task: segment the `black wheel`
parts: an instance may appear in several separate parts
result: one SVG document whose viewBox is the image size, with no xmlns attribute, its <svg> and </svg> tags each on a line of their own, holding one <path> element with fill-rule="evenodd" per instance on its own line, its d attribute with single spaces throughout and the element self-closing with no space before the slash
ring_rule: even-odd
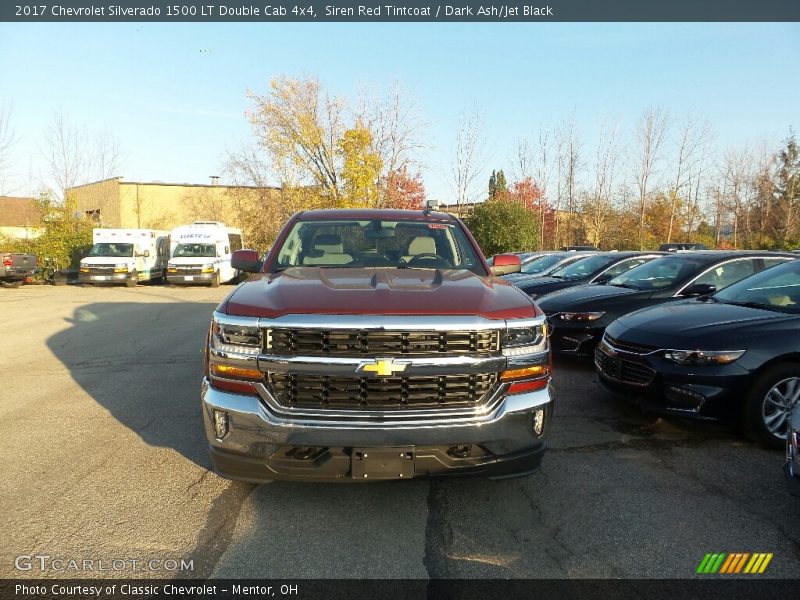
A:
<svg viewBox="0 0 800 600">
<path fill-rule="evenodd" d="M 138 284 L 138 275 L 136 271 L 134 270 L 126 280 L 125 283 L 126 287 L 133 288 Z"/>
<path fill-rule="evenodd" d="M 2 287 L 11 288 L 17 288 L 21 286 L 23 282 L 23 280 L 16 280 L 14 281 L 5 281 L 1 282 Z"/>
<path fill-rule="evenodd" d="M 800 401 L 800 363 L 782 363 L 769 368 L 761 374 L 747 396 L 744 415 L 744 425 L 748 435 L 766 447 L 779 448 L 785 446 L 787 422 L 792 410 Z"/>
<path fill-rule="evenodd" d="M 218 288 L 220 285 L 220 274 L 217 270 L 214 274 L 213 278 L 210 285 L 214 288 Z"/>
</svg>

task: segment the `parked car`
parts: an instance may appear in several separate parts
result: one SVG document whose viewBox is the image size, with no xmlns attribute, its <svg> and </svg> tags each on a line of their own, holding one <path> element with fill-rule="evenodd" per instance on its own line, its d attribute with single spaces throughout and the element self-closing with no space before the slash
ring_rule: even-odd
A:
<svg viewBox="0 0 800 600">
<path fill-rule="evenodd" d="M 522 264 L 521 268 L 519 273 L 514 273 L 502 276 L 507 281 L 517 284 L 518 281 L 532 281 L 539 277 L 545 276 L 562 267 L 587 257 L 595 254 L 595 252 L 587 251 L 560 251 L 549 253 L 535 258 Z"/>
<path fill-rule="evenodd" d="M 593 283 L 603 283 L 629 270 L 663 255 L 659 253 L 627 252 L 603 252 L 591 256 L 587 256 L 581 259 L 553 270 L 547 275 L 528 280 L 519 280 L 512 282 L 534 299 L 542 295 L 572 286 Z"/>
<path fill-rule="evenodd" d="M 34 254 L 14 253 L 0 252 L 0 284 L 4 287 L 18 287 L 22 285 L 25 280 L 33 276 L 37 267 L 37 256 Z"/>
<path fill-rule="evenodd" d="M 659 412 L 699 418 L 742 418 L 745 429 L 765 445 L 784 445 L 790 412 L 800 401 L 800 260 L 794 260 L 765 270 L 737 282 L 710 296 L 665 304 L 624 315 L 609 325 L 595 353 L 595 362 L 601 384 L 609 390 Z"/>
<path fill-rule="evenodd" d="M 562 251 L 600 251 L 597 247 L 590 245 L 579 245 L 577 246 L 566 246 L 561 248 Z"/>
<path fill-rule="evenodd" d="M 480 475 L 502 477 L 528 474 L 539 468 L 552 412 L 549 347 L 544 316 L 529 297 L 493 274 L 463 223 L 451 214 L 427 211 L 373 210 L 316 210 L 295 214 L 283 228 L 263 265 L 258 250 L 234 252 L 233 266 L 255 276 L 232 291 L 214 312 L 207 344 L 206 372 L 201 393 L 206 435 L 215 472 L 224 477 L 255 482 L 279 479 L 330 481 L 369 481 L 431 475 Z M 494 267 L 520 267 L 519 256 L 497 255 Z"/>
<path fill-rule="evenodd" d="M 624 314 L 643 308 L 677 300 L 681 298 L 711 294 L 754 273 L 797 257 L 789 253 L 776 253 L 768 251 L 687 251 L 664 256 L 634 268 L 604 284 L 580 285 L 537 297 L 537 303 L 547 315 L 552 329 L 551 341 L 554 352 L 591 356 L 607 325 Z"/>
<path fill-rule="evenodd" d="M 660 245 L 659 250 L 667 252 L 674 252 L 680 250 L 706 250 L 707 248 L 704 244 L 698 243 L 682 242 L 684 243 L 669 243 Z"/>
<path fill-rule="evenodd" d="M 170 284 L 187 285 L 203 284 L 218 288 L 220 284 L 238 280 L 240 273 L 231 264 L 232 253 L 243 248 L 241 229 L 226 226 L 219 221 L 196 221 L 190 225 L 178 227 L 170 232 L 170 257 L 167 264 L 166 279 Z"/>
<path fill-rule="evenodd" d="M 784 472 L 789 490 L 793 495 L 800 496 L 800 403 L 796 403 L 792 411 L 787 432 L 786 447 L 787 458 L 784 467 Z"/>
</svg>

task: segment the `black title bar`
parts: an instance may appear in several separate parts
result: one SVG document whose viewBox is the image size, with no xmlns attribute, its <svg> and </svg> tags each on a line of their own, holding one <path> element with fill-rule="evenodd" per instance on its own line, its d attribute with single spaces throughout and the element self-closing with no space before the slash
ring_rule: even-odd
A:
<svg viewBox="0 0 800 600">
<path fill-rule="evenodd" d="M 582 22 L 800 22 L 800 0 L 545 0 L 541 2 L 473 1 L 442 3 L 407 0 L 380 0 L 361 2 L 342 0 L 205 0 L 80 0 L 40 1 L 4 0 L 0 4 L 0 22 Z"/>
</svg>

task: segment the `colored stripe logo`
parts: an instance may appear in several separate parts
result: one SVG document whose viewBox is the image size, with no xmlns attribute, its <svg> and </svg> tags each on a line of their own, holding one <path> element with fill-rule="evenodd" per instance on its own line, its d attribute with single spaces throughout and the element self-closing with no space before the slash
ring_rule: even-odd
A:
<svg viewBox="0 0 800 600">
<path fill-rule="evenodd" d="M 773 556 L 773 553 L 706 553 L 696 571 L 697 574 L 762 574 L 766 569 Z"/>
</svg>

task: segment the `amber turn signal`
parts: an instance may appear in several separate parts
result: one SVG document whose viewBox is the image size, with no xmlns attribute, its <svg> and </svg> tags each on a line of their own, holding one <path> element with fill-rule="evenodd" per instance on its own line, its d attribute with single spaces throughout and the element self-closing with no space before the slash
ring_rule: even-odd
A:
<svg viewBox="0 0 800 600">
<path fill-rule="evenodd" d="M 259 370 L 223 364 L 213 363 L 211 367 L 212 374 L 221 377 L 245 379 L 260 379 L 264 376 Z"/>
<path fill-rule="evenodd" d="M 501 380 L 505 381 L 526 378 L 538 377 L 547 374 L 547 366 L 543 364 L 523 368 L 504 371 L 501 375 Z"/>
</svg>

